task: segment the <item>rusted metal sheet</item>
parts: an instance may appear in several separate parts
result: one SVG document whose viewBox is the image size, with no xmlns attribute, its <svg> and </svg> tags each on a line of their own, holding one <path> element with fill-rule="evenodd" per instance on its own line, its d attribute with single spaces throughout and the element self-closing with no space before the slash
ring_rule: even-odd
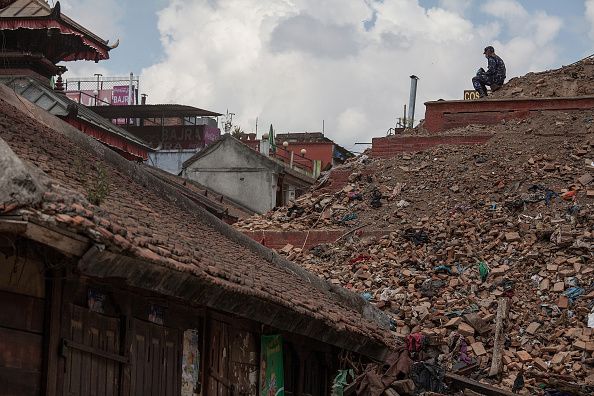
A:
<svg viewBox="0 0 594 396">
<path fill-rule="evenodd" d="M 120 379 L 120 361 L 110 359 L 108 355 L 118 355 L 120 351 L 120 323 L 119 319 L 105 316 L 74 305 L 70 305 L 71 315 L 66 343 L 71 342 L 71 346 L 82 346 L 82 348 L 68 347 L 63 351 L 66 358 L 66 371 L 64 388 L 64 395 L 74 396 L 79 395 L 115 396 L 119 395 Z M 104 357 L 89 351 L 98 350 L 104 352 Z"/>
<path fill-rule="evenodd" d="M 76 128 L 108 146 L 127 154 L 130 158 L 128 159 L 143 160 L 148 159 L 148 152 L 146 148 L 114 133 L 110 133 L 95 126 L 89 123 L 73 119 L 66 118 L 65 121 Z"/>
<path fill-rule="evenodd" d="M 179 331 L 151 323 L 138 320 L 134 320 L 134 332 L 131 351 L 131 394 L 141 396 L 178 396 L 180 389 L 181 341 Z"/>
</svg>

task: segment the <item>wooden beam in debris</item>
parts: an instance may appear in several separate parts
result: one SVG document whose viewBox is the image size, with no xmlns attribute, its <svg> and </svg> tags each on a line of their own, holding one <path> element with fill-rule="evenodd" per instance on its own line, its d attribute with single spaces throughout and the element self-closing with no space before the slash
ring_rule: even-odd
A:
<svg viewBox="0 0 594 396">
<path fill-rule="evenodd" d="M 78 257 L 83 255 L 88 250 L 89 242 L 85 242 L 78 237 L 76 238 L 54 230 L 29 222 L 27 227 L 26 236 L 31 239 L 51 247 L 66 255 Z"/>
<path fill-rule="evenodd" d="M 10 220 L 0 219 L 0 233 L 15 234 L 22 234 L 26 232 L 27 226 L 27 222 L 20 220 Z"/>
<path fill-rule="evenodd" d="M 445 373 L 445 380 L 451 383 L 453 388 L 458 389 L 469 389 L 476 392 L 486 396 L 517 396 L 517 395 L 509 391 L 497 388 L 490 385 L 484 384 L 477 381 L 454 374 L 450 373 Z"/>
<path fill-rule="evenodd" d="M 509 298 L 505 297 L 499 299 L 496 320 L 495 336 L 492 362 L 489 374 L 490 377 L 496 376 L 500 374 L 502 370 L 502 361 L 505 337 L 506 322 L 509 310 Z"/>
<path fill-rule="evenodd" d="M 25 236 L 25 237 L 55 249 L 68 256 L 82 256 L 88 249 L 90 243 L 88 238 L 63 230 L 51 229 L 45 226 L 33 223 L 29 221 L 13 220 L 0 219 L 0 233 L 5 233 Z"/>
</svg>

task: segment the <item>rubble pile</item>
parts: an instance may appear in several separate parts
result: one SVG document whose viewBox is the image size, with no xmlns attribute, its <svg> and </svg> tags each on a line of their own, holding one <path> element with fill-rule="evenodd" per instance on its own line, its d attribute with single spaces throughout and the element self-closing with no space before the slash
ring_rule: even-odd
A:
<svg viewBox="0 0 594 396">
<path fill-rule="evenodd" d="M 502 379 L 495 375 L 491 380 L 510 390 L 519 374 L 525 376 L 524 393 L 536 392 L 542 382 L 594 384 L 594 113 L 556 113 L 488 127 L 470 126 L 452 133 L 488 133 L 494 135 L 487 144 L 479 146 L 438 147 L 422 153 L 402 154 L 390 159 L 373 159 L 361 156 L 342 167 L 351 172 L 347 185 L 335 194 L 320 194 L 315 190 L 288 206 L 237 224 L 238 228 L 278 230 L 344 229 L 343 237 L 334 244 L 317 245 L 308 251 L 288 244 L 279 252 L 330 282 L 356 291 L 393 318 L 395 335 L 410 342 L 411 337 L 419 337 L 418 344 L 432 346 L 447 369 L 478 379 L 487 378 L 493 360 L 498 307 L 505 298 L 509 299 L 509 315 L 499 321 L 505 329 L 502 347 Z M 383 237 L 366 237 L 369 230 L 386 230 Z"/>
<path fill-rule="evenodd" d="M 500 98 L 545 97 L 568 97 L 594 95 L 594 58 L 590 57 L 577 62 L 571 65 L 562 67 L 558 69 L 540 72 L 532 72 L 520 77 L 512 78 L 499 90 L 488 97 L 493 98 Z"/>
</svg>

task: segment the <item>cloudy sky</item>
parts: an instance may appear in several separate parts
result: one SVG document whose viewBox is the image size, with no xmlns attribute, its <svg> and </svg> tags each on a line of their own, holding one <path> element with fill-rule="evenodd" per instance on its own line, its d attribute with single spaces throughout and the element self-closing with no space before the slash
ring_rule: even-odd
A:
<svg viewBox="0 0 594 396">
<path fill-rule="evenodd" d="M 234 121 L 246 131 L 253 131 L 258 117 L 259 131 L 267 131 L 271 122 L 277 131 L 320 131 L 324 119 L 326 134 L 348 148 L 361 150 L 354 142 L 370 142 L 371 137 L 384 135 L 402 113 L 408 101 L 411 73 L 420 77 L 416 118 L 424 118 L 424 101 L 440 99 L 460 99 L 464 89 L 472 89 L 470 80 L 478 68 L 486 65 L 481 50 L 490 43 L 507 63 L 508 78 L 568 64 L 594 53 L 594 0 L 481 0 L 97 0 L 61 0 L 63 12 L 111 42 L 119 38 L 122 44 L 111 52 L 111 59 L 97 64 L 90 62 L 70 63 L 67 77 L 86 76 L 99 72 L 109 76 L 141 74 L 141 93 L 148 93 L 148 103 L 181 103 L 224 113 L 228 110 L 236 114 Z"/>
</svg>

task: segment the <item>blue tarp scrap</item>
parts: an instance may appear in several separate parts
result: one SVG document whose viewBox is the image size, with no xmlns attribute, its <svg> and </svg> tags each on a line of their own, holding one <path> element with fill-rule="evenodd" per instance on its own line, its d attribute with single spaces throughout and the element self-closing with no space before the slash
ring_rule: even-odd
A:
<svg viewBox="0 0 594 396">
<path fill-rule="evenodd" d="M 566 290 L 563 294 L 564 296 L 568 297 L 572 304 L 577 298 L 578 298 L 582 295 L 583 295 L 585 291 L 583 288 L 579 287 L 570 287 L 572 288 Z"/>
</svg>

